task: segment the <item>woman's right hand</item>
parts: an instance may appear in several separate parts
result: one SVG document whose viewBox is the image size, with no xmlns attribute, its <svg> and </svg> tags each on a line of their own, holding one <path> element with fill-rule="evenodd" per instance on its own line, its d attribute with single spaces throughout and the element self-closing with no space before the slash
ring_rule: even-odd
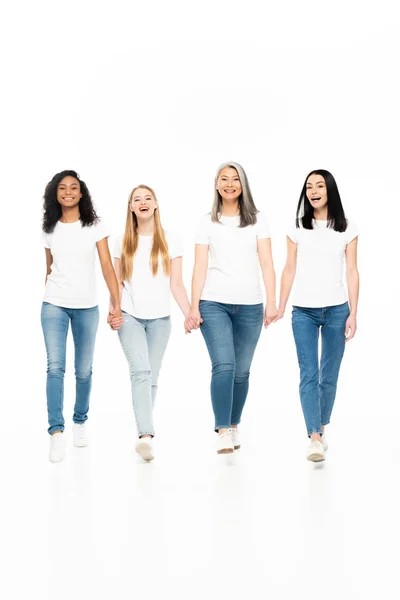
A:
<svg viewBox="0 0 400 600">
<path fill-rule="evenodd" d="M 191 330 L 199 328 L 201 323 L 203 322 L 200 312 L 198 308 L 191 308 L 185 320 L 185 331 L 190 332 Z"/>
<path fill-rule="evenodd" d="M 116 309 L 110 308 L 110 310 L 107 318 L 107 322 L 113 330 L 119 330 L 124 321 L 122 314 L 120 309 Z"/>
<path fill-rule="evenodd" d="M 278 313 L 274 320 L 273 319 L 273 323 L 275 323 L 279 320 L 283 318 L 285 311 L 285 309 L 280 307 L 278 309 Z"/>
</svg>

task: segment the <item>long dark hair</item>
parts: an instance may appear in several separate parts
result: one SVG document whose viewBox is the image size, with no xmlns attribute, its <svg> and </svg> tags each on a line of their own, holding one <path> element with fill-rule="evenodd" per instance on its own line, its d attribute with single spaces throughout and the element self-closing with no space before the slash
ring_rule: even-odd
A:
<svg viewBox="0 0 400 600">
<path fill-rule="evenodd" d="M 56 174 L 46 186 L 43 199 L 43 221 L 42 228 L 45 233 L 52 233 L 62 214 L 62 209 L 57 199 L 57 192 L 58 186 L 62 179 L 68 176 L 75 178 L 79 183 L 82 196 L 79 202 L 80 219 L 82 226 L 90 226 L 100 221 L 93 206 L 91 197 L 86 183 L 80 179 L 76 171 L 72 170 L 65 170 Z"/>
<path fill-rule="evenodd" d="M 347 223 L 338 188 L 335 179 L 331 173 L 323 169 L 310 171 L 306 178 L 301 193 L 297 208 L 296 219 L 296 227 L 299 228 L 300 224 L 306 229 L 313 229 L 313 225 L 312 221 L 314 216 L 314 210 L 307 197 L 306 192 L 306 187 L 308 179 L 312 174 L 320 175 L 324 178 L 326 186 L 328 203 L 327 202 L 328 212 L 328 218 L 327 227 L 333 228 L 336 232 L 344 232 L 347 228 Z"/>
</svg>

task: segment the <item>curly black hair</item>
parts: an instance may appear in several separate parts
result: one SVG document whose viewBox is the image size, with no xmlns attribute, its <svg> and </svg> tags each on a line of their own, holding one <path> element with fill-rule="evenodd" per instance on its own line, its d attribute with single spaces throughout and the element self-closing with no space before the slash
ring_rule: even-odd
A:
<svg viewBox="0 0 400 600">
<path fill-rule="evenodd" d="M 76 171 L 72 170 L 65 170 L 56 174 L 46 186 L 43 201 L 43 221 L 42 228 L 45 233 L 52 233 L 62 214 L 62 210 L 57 198 L 57 192 L 58 186 L 62 179 L 68 176 L 74 177 L 79 183 L 82 196 L 79 202 L 80 219 L 82 226 L 90 226 L 98 222 L 99 218 L 95 211 L 89 191 L 85 182 L 80 179 Z"/>
</svg>

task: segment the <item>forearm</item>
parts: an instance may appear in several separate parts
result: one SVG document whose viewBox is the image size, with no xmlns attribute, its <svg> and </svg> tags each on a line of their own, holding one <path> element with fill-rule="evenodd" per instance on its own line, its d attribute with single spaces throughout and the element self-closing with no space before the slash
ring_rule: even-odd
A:
<svg viewBox="0 0 400 600">
<path fill-rule="evenodd" d="M 279 310 L 284 311 L 291 291 L 295 275 L 295 270 L 289 269 L 285 267 L 282 273 L 280 289 Z"/>
<path fill-rule="evenodd" d="M 175 300 L 185 317 L 186 318 L 190 311 L 190 304 L 187 293 L 185 287 L 183 284 L 179 284 L 171 285 L 171 292 Z"/>
<path fill-rule="evenodd" d="M 191 307 L 197 309 L 198 309 L 201 296 L 204 286 L 206 278 L 206 271 L 199 271 L 195 270 L 193 276 L 192 280 L 191 299 Z"/>
<path fill-rule="evenodd" d="M 272 305 L 270 304 L 276 305 L 276 278 L 274 268 L 270 265 L 266 266 L 262 266 L 262 271 L 263 279 L 265 287 L 266 294 L 267 304 Z"/>
<path fill-rule="evenodd" d="M 107 286 L 110 293 L 110 307 L 112 303 L 114 309 L 120 309 L 120 287 L 114 270 L 111 265 L 111 268 L 103 268 L 102 270 L 103 276 Z"/>
<path fill-rule="evenodd" d="M 350 271 L 348 271 L 346 276 L 349 300 L 350 309 L 350 313 L 352 316 L 356 316 L 358 307 L 359 287 L 359 274 L 357 269 L 353 269 Z"/>
</svg>

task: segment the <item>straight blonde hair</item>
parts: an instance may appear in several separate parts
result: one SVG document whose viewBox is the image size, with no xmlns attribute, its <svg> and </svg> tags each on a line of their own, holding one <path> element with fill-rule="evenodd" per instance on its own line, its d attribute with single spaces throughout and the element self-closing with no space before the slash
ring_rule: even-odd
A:
<svg viewBox="0 0 400 600">
<path fill-rule="evenodd" d="M 215 181 L 215 185 L 221 172 L 225 168 L 229 167 L 235 169 L 238 174 L 242 188 L 242 192 L 239 198 L 240 223 L 240 227 L 245 227 L 249 225 L 254 225 L 257 221 L 257 215 L 258 211 L 255 205 L 252 195 L 247 176 L 243 168 L 239 163 L 233 162 L 227 162 L 220 165 L 217 171 Z M 222 198 L 215 186 L 214 200 L 211 212 L 211 217 L 212 221 L 221 223 L 220 219 L 220 215 L 222 211 Z"/>
<path fill-rule="evenodd" d="M 134 256 L 137 250 L 139 239 L 137 218 L 135 214 L 131 209 L 131 201 L 136 190 L 140 188 L 147 189 L 158 203 L 154 190 L 146 185 L 139 185 L 134 188 L 130 194 L 128 204 L 125 231 L 122 242 L 122 248 L 120 260 L 120 272 L 122 281 L 131 279 L 133 270 L 134 260 Z M 150 263 L 153 276 L 157 275 L 159 264 L 159 258 L 161 258 L 165 275 L 170 275 L 170 260 L 168 246 L 164 230 L 161 223 L 158 205 L 154 213 L 154 230 L 152 247 L 150 257 Z"/>
</svg>

